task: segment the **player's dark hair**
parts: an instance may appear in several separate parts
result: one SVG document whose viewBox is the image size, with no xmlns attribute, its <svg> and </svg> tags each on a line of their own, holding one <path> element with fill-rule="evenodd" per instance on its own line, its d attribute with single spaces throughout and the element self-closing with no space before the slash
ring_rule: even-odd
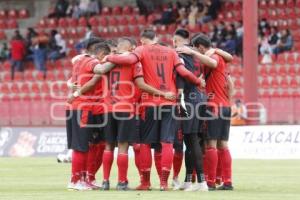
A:
<svg viewBox="0 0 300 200">
<path fill-rule="evenodd" d="M 111 51 L 109 45 L 104 42 L 100 43 L 98 43 L 95 45 L 93 53 L 96 54 L 100 53 L 98 52 L 103 52 L 105 56 L 106 55 L 110 54 Z"/>
<path fill-rule="evenodd" d="M 188 39 L 190 34 L 189 33 L 186 29 L 179 28 L 181 29 L 177 29 L 174 34 L 175 35 L 179 36 L 185 39 Z"/>
<path fill-rule="evenodd" d="M 198 46 L 201 45 L 205 47 L 206 48 L 210 48 L 211 46 L 211 41 L 209 37 L 204 34 L 200 33 L 196 34 L 191 40 L 191 44 L 196 47 L 200 47 Z"/>
<path fill-rule="evenodd" d="M 130 38 L 131 42 L 133 46 L 138 46 L 138 45 L 137 41 L 133 38 Z"/>
<path fill-rule="evenodd" d="M 106 41 L 102 38 L 96 37 L 92 37 L 84 41 L 85 50 L 86 48 L 88 51 L 92 51 L 93 50 L 92 48 L 95 44 L 104 42 Z"/>
<path fill-rule="evenodd" d="M 154 30 L 150 29 L 146 29 L 141 32 L 141 37 L 146 38 L 151 40 L 155 40 L 154 39 L 156 36 L 156 34 Z"/>
<path fill-rule="evenodd" d="M 129 42 L 131 46 L 137 46 L 137 42 L 132 38 L 128 37 L 122 37 L 118 39 L 118 43 L 124 41 L 125 41 Z"/>
</svg>

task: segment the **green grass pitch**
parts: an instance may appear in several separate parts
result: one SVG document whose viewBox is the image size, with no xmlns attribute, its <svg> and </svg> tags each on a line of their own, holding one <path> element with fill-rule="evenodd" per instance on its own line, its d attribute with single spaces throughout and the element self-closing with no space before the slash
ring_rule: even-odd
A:
<svg viewBox="0 0 300 200">
<path fill-rule="evenodd" d="M 88 199 L 97 200 L 117 200 L 121 199 L 128 200 L 140 199 L 163 200 L 199 200 L 251 200 L 255 199 L 264 200 L 300 200 L 300 160 L 234 160 L 234 181 L 235 191 L 221 192 L 220 191 L 204 193 L 198 192 L 191 193 L 180 191 L 174 191 L 162 192 L 155 190 L 148 192 L 130 191 L 126 192 L 110 191 L 91 191 L 79 192 L 66 190 L 66 185 L 69 179 L 70 164 L 57 164 L 55 158 L 0 158 L 0 200 L 59 200 L 63 199 L 74 200 L 84 200 Z M 129 179 L 131 188 L 137 186 L 139 179 L 133 162 L 130 163 Z M 111 181 L 111 186 L 115 188 L 116 182 L 116 165 L 114 164 Z M 152 170 L 152 184 L 154 188 L 158 188 L 158 182 L 155 170 Z M 185 173 L 182 169 L 181 176 Z M 99 181 L 101 176 L 100 172 Z"/>
</svg>

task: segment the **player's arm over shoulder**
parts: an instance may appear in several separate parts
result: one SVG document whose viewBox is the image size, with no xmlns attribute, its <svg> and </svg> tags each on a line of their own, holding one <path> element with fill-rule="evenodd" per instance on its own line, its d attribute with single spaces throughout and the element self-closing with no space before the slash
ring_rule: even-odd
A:
<svg viewBox="0 0 300 200">
<path fill-rule="evenodd" d="M 115 66 L 115 64 L 110 62 L 105 62 L 107 63 L 101 64 L 100 63 L 96 65 L 93 69 L 93 73 L 98 74 L 104 74 L 108 72 L 114 68 Z"/>
</svg>

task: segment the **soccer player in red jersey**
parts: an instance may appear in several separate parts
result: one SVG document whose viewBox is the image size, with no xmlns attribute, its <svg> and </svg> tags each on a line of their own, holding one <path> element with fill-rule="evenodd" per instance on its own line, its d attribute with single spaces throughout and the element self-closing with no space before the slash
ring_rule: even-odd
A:
<svg viewBox="0 0 300 200">
<path fill-rule="evenodd" d="M 96 45 L 93 51 L 94 56 L 92 56 L 87 54 L 83 56 L 78 60 L 74 62 L 72 76 L 72 82 L 81 87 L 76 90 L 68 100 L 71 105 L 69 110 L 67 110 L 67 128 L 68 148 L 73 149 L 72 162 L 72 175 L 71 182 L 68 186 L 68 189 L 82 190 L 93 189 L 93 187 L 86 183 L 86 179 L 87 161 L 89 152 L 89 144 L 92 140 L 92 136 L 94 129 L 88 126 L 94 123 L 93 114 L 92 116 L 93 105 L 98 96 L 101 91 L 96 83 L 99 81 L 98 75 L 94 75 L 94 71 L 101 71 L 101 73 L 105 73 L 110 70 L 113 66 L 112 64 L 101 65 L 98 59 L 103 59 L 110 51 L 109 47 L 105 44 L 101 43 Z"/>
<path fill-rule="evenodd" d="M 117 167 L 118 165 L 118 184 L 116 188 L 118 190 L 128 190 L 127 172 L 128 170 L 128 151 L 129 143 L 134 143 L 138 141 L 139 135 L 136 130 L 136 125 L 137 123 L 135 114 L 136 112 L 136 88 L 134 83 L 143 90 L 151 94 L 158 95 L 162 95 L 167 99 L 172 100 L 176 98 L 176 94 L 170 94 L 170 92 L 163 92 L 146 84 L 143 79 L 143 71 L 139 63 L 131 65 L 116 65 L 107 75 L 107 79 L 102 81 L 107 81 L 107 89 L 104 93 L 105 118 L 108 122 L 105 126 L 105 133 L 106 147 L 103 156 L 103 180 L 102 190 L 110 190 L 109 179 L 113 159 L 113 155 L 116 142 L 118 146 Z M 120 38 L 118 41 L 118 52 L 122 54 L 128 54 L 133 45 L 129 38 Z"/>
<path fill-rule="evenodd" d="M 151 147 L 151 143 L 161 143 L 162 149 L 160 186 L 161 190 L 168 190 L 168 180 L 173 160 L 173 144 L 176 131 L 176 121 L 173 115 L 176 109 L 176 100 L 169 100 L 143 92 L 141 102 L 145 109 L 142 115 L 141 126 L 141 146 L 140 148 L 141 158 L 142 184 L 136 189 L 141 190 L 149 190 L 151 186 L 150 179 L 150 173 L 152 164 Z M 201 85 L 201 79 L 197 78 L 194 74 L 186 69 L 179 58 L 175 50 L 158 44 L 157 42 L 156 33 L 152 30 L 147 29 L 142 32 L 141 37 L 142 46 L 137 47 L 133 53 L 128 55 L 115 55 L 107 57 L 107 61 L 117 64 L 121 64 L 126 65 L 141 62 L 143 70 L 145 82 L 155 88 L 165 91 L 177 92 L 174 73 L 176 72 L 196 85 Z"/>
<path fill-rule="evenodd" d="M 228 145 L 231 111 L 230 97 L 233 85 L 230 77 L 227 72 L 226 61 L 232 60 L 232 56 L 224 51 L 213 49 L 211 47 L 211 41 L 206 35 L 198 34 L 192 39 L 193 46 L 197 48 L 198 51 L 188 50 L 189 53 L 199 58 L 205 54 L 215 60 L 213 66 L 205 65 L 206 90 L 208 97 L 208 107 L 210 119 L 207 121 L 208 129 L 208 138 L 205 158 L 207 163 L 208 175 L 207 183 L 211 191 L 216 189 L 216 176 L 218 161 L 221 164 L 223 185 L 217 189 L 224 190 L 233 190 L 231 172 L 232 174 L 232 161 Z"/>
</svg>

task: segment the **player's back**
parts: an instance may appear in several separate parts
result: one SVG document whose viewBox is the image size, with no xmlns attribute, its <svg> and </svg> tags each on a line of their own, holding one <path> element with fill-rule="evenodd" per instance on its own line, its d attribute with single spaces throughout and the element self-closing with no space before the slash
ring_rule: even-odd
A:
<svg viewBox="0 0 300 200">
<path fill-rule="evenodd" d="M 134 112 L 134 107 L 137 100 L 136 95 L 137 95 L 137 91 L 136 87 L 134 83 L 135 79 L 142 75 L 142 69 L 140 63 L 139 64 L 124 66 L 117 66 L 112 69 L 108 74 L 107 72 L 106 78 L 103 78 L 102 82 L 105 87 L 105 91 L 103 91 L 104 97 L 104 102 L 107 107 L 107 112 Z"/>
<path fill-rule="evenodd" d="M 177 53 L 172 49 L 168 47 L 157 44 L 150 45 L 145 45 L 138 47 L 135 51 L 135 53 L 139 58 L 143 68 L 144 78 L 146 83 L 158 89 L 163 91 L 167 91 L 176 93 L 176 87 L 174 74 L 174 70 L 177 64 L 179 63 Z M 147 96 L 147 99 L 144 94 L 141 99 L 145 103 L 154 103 L 155 105 L 166 104 L 174 104 L 175 102 L 168 101 L 162 98 L 156 98 L 152 96 Z"/>
</svg>

